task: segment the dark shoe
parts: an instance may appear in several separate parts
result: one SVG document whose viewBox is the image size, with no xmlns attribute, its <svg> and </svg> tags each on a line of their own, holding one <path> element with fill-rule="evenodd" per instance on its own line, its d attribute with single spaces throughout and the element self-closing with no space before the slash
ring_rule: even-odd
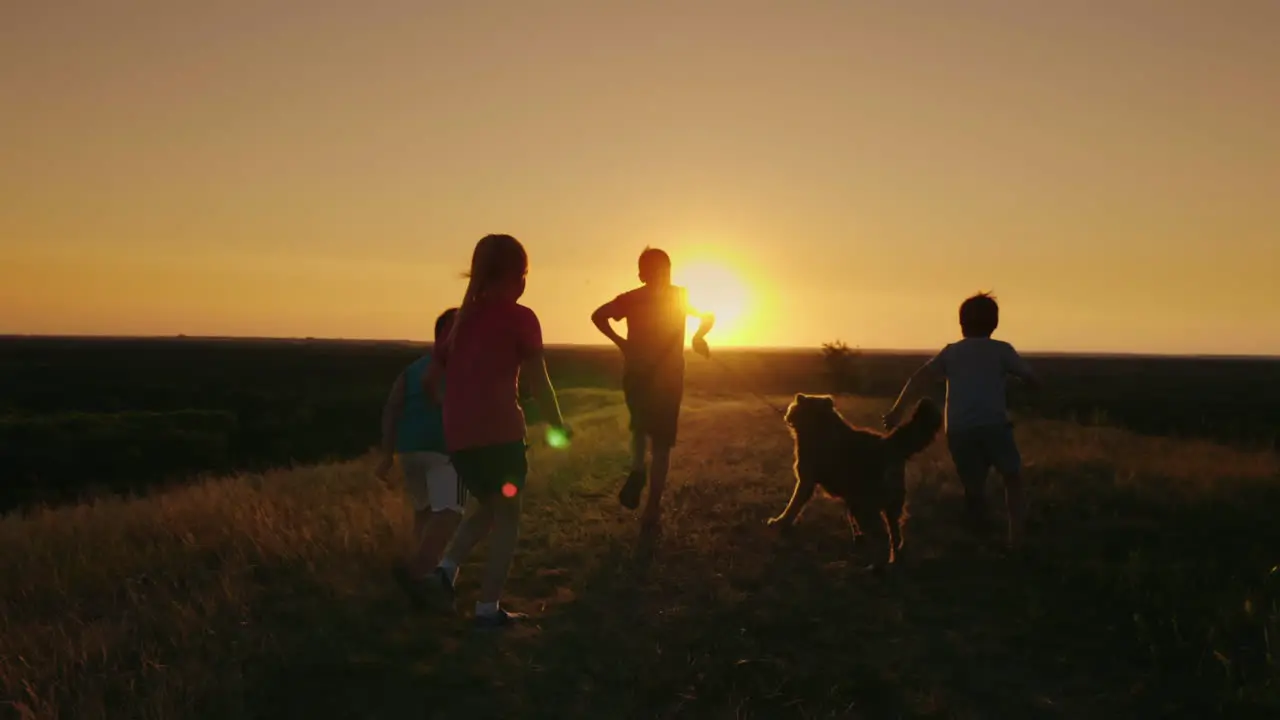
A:
<svg viewBox="0 0 1280 720">
<path fill-rule="evenodd" d="M 415 608 L 422 609 L 428 604 L 428 599 L 422 578 L 415 578 L 404 563 L 398 563 L 393 569 L 392 573 L 393 577 Z"/>
<path fill-rule="evenodd" d="M 477 630 L 486 630 L 501 629 L 521 622 L 528 619 L 528 615 L 523 613 L 513 612 L 500 608 L 497 613 L 492 614 L 476 615 L 474 619 L 474 625 Z"/>
<path fill-rule="evenodd" d="M 629 475 L 626 482 L 620 491 L 618 497 L 620 504 L 630 510 L 636 510 L 639 506 L 642 492 L 647 480 L 645 471 L 633 471 Z"/>
</svg>

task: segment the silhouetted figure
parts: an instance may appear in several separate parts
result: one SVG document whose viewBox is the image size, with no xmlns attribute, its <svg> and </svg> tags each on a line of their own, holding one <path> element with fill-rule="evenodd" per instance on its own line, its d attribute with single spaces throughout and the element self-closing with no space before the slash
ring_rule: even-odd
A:
<svg viewBox="0 0 1280 720">
<path fill-rule="evenodd" d="M 466 492 L 448 457 L 441 406 L 425 389 L 423 380 L 432 361 L 432 354 L 428 352 L 412 363 L 398 375 L 385 404 L 382 419 L 381 458 L 375 474 L 385 482 L 394 462 L 393 456 L 398 455 L 404 479 L 406 495 L 413 509 L 413 538 L 407 559 L 394 571 L 402 584 L 429 573 L 439 561 L 444 548 L 456 529 L 465 503 Z M 448 309 L 435 320 L 434 341 L 436 346 L 442 344 L 457 309 Z"/>
<path fill-rule="evenodd" d="M 999 307 L 994 297 L 986 293 L 980 293 L 965 300 L 960 306 L 959 317 L 964 339 L 946 346 L 909 379 L 891 410 L 884 417 L 885 426 L 891 428 L 899 424 L 905 401 L 914 389 L 922 383 L 945 379 L 947 384 L 945 426 L 949 451 L 964 488 L 970 523 L 977 532 L 984 531 L 988 522 L 984 483 L 993 466 L 1003 476 L 1009 518 L 1008 541 L 1011 547 L 1021 542 L 1025 520 L 1026 502 L 1021 475 L 1021 458 L 1007 413 L 1006 398 L 1006 377 L 1012 375 L 1034 385 L 1039 385 L 1038 377 L 1010 344 L 990 338 L 999 323 Z"/>
<path fill-rule="evenodd" d="M 671 259 L 664 251 L 648 247 L 639 256 L 638 269 L 642 286 L 618 296 L 595 311 L 591 319 L 596 327 L 622 351 L 624 359 L 623 387 L 630 418 L 632 462 L 631 471 L 619 495 L 620 504 L 629 509 L 637 509 L 646 480 L 646 445 L 651 450 L 652 462 L 649 473 L 650 491 L 641 522 L 648 527 L 654 527 L 660 520 L 662 494 L 669 467 L 671 449 L 675 446 L 683 391 L 686 320 L 690 316 L 700 317 L 701 323 L 692 341 L 693 350 L 709 358 L 709 349 L 704 338 L 714 325 L 714 315 L 696 312 L 689 304 L 686 289 L 671 283 Z M 627 337 L 623 338 L 611 327 L 610 320 L 627 322 Z"/>
<path fill-rule="evenodd" d="M 522 245 L 510 235 L 487 235 L 474 248 L 466 293 L 446 339 L 437 350 L 425 383 L 432 392 L 445 377 L 443 417 L 446 442 L 454 466 L 468 493 L 479 502 L 470 504 L 437 569 L 425 578 L 413 578 L 410 594 L 417 597 L 419 588 L 441 592 L 452 609 L 458 569 L 479 541 L 489 534 L 492 540 L 475 613 L 475 625 L 481 628 L 503 627 L 526 616 L 500 608 L 499 601 L 517 542 L 520 511 L 528 468 L 525 419 L 517 391 L 519 377 L 523 372 L 553 426 L 567 438 L 556 395 L 545 368 L 541 327 L 535 312 L 517 302 L 527 287 L 528 257 Z"/>
</svg>

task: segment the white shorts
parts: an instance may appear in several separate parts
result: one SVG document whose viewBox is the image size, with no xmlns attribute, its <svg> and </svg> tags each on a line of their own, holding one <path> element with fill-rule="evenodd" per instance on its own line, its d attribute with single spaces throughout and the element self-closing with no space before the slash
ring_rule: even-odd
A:
<svg viewBox="0 0 1280 720">
<path fill-rule="evenodd" d="M 430 507 L 434 513 L 447 510 L 461 513 L 465 504 L 466 493 L 447 455 L 435 452 L 412 452 L 399 455 L 405 482 L 405 488 L 415 512 L 420 512 Z"/>
</svg>

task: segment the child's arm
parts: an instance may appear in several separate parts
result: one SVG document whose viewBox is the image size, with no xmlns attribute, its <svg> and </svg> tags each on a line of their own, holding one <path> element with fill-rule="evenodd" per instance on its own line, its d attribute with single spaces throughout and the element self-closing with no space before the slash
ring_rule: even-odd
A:
<svg viewBox="0 0 1280 720">
<path fill-rule="evenodd" d="M 393 464 L 395 441 L 404 404 L 405 386 L 405 377 L 403 371 L 394 382 L 384 407 L 381 420 L 381 428 L 380 459 L 375 471 L 376 477 L 385 482 Z"/>
<path fill-rule="evenodd" d="M 619 335 L 613 328 L 610 321 L 614 319 L 620 319 L 623 315 L 619 312 L 616 299 L 598 307 L 591 317 L 593 323 L 598 330 L 621 350 L 625 352 L 626 340 Z"/>
<path fill-rule="evenodd" d="M 908 402 L 908 398 L 914 398 L 918 392 L 918 387 L 922 384 L 932 383 L 945 377 L 944 366 L 940 354 L 931 359 L 918 369 L 907 381 L 889 412 L 885 414 L 883 419 L 886 429 L 895 427 L 901 422 L 901 415 Z"/>
<path fill-rule="evenodd" d="M 710 358 L 710 352 L 705 337 L 715 325 L 715 317 L 713 313 L 703 311 L 691 305 L 688 299 L 687 289 L 681 288 L 681 299 L 687 316 L 696 317 L 700 320 L 699 326 L 692 339 L 691 345 L 695 352 L 706 358 Z"/>
<path fill-rule="evenodd" d="M 1007 372 L 1021 380 L 1030 388 L 1034 390 L 1042 388 L 1042 382 L 1039 376 L 1011 345 L 1006 345 L 1007 351 L 1005 358 L 1005 368 Z"/>
<path fill-rule="evenodd" d="M 518 328 L 519 337 L 518 342 L 521 361 L 520 374 L 547 419 L 548 424 L 567 435 L 569 430 L 565 426 L 554 388 L 547 372 L 540 324 L 535 314 L 531 311 L 525 310 Z"/>
<path fill-rule="evenodd" d="M 442 401 L 440 389 L 444 371 L 440 357 L 437 354 L 432 360 L 428 367 L 427 372 L 423 373 L 421 382 L 423 390 L 427 397 L 433 404 L 441 405 Z"/>
<path fill-rule="evenodd" d="M 715 325 L 715 317 L 713 313 L 708 312 L 704 313 L 696 312 L 691 312 L 690 314 L 700 319 L 700 324 L 692 339 L 692 346 L 695 352 L 705 357 L 709 358 L 710 352 L 705 337 Z"/>
<path fill-rule="evenodd" d="M 521 370 L 521 376 L 527 380 L 529 388 L 539 407 L 544 413 L 550 426 L 563 430 L 565 427 L 555 390 L 550 380 L 542 350 L 524 360 Z"/>
</svg>

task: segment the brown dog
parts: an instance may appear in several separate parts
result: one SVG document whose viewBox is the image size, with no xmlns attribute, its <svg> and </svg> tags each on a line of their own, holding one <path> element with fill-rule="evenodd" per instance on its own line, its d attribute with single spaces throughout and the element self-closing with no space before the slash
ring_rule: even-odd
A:
<svg viewBox="0 0 1280 720">
<path fill-rule="evenodd" d="M 918 403 L 910 420 L 887 434 L 851 426 L 839 413 L 832 397 L 797 394 L 784 416 L 795 440 L 795 466 L 796 484 L 790 501 L 781 515 L 768 521 L 770 525 L 790 526 L 795 522 L 818 486 L 828 495 L 844 501 L 855 540 L 865 532 L 872 544 L 873 569 L 880 570 L 896 559 L 896 551 L 903 547 L 902 526 L 905 521 L 905 462 L 932 443 L 942 425 L 942 414 L 932 401 L 924 399 Z"/>
</svg>

